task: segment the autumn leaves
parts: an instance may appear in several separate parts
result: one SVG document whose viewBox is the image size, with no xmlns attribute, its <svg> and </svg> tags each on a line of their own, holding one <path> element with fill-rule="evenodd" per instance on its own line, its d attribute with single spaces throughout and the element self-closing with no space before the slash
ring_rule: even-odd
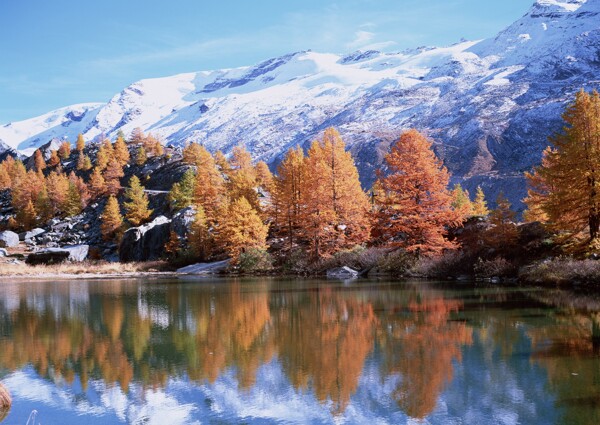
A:
<svg viewBox="0 0 600 425">
<path fill-rule="evenodd" d="M 321 140 L 313 142 L 306 154 L 300 147 L 290 149 L 281 162 L 274 177 L 263 162 L 253 165 L 249 154 L 242 148 L 234 148 L 231 159 L 227 160 L 219 153 L 213 156 L 202 146 L 192 143 L 183 150 L 184 162 L 193 166 L 173 188 L 170 194 L 171 205 L 177 210 L 194 204 L 198 213 L 189 240 L 191 250 L 205 259 L 224 251 L 236 261 L 241 254 L 250 250 L 264 250 L 268 248 L 267 239 L 278 241 L 279 255 L 284 256 L 300 251 L 314 260 L 355 246 L 369 243 L 398 246 L 421 252 L 437 252 L 453 245 L 443 237 L 449 225 L 460 225 L 462 217 L 451 205 L 453 199 L 448 189 L 448 173 L 431 149 L 431 143 L 414 129 L 404 134 L 386 158 L 389 175 L 380 174 L 374 204 L 360 185 L 358 171 L 337 130 L 330 128 L 325 131 Z"/>
</svg>

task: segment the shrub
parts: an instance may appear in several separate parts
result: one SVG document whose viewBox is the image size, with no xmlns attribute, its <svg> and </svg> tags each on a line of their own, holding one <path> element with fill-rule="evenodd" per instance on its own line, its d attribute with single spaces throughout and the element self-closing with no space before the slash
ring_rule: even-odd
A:
<svg viewBox="0 0 600 425">
<path fill-rule="evenodd" d="M 251 248 L 246 251 L 241 253 L 239 256 L 237 264 L 240 271 L 246 273 L 264 272 L 272 269 L 273 265 L 273 261 L 271 255 L 266 250 L 257 248 Z"/>
<path fill-rule="evenodd" d="M 458 274 L 471 272 L 467 268 L 468 259 L 462 252 L 452 250 L 436 256 L 423 257 L 417 260 L 409 272 L 415 275 L 425 277 L 446 278 L 449 276 L 454 276 Z"/>
<path fill-rule="evenodd" d="M 519 277 L 522 281 L 530 283 L 555 284 L 565 284 L 579 282 L 594 284 L 600 283 L 600 261 L 588 259 L 584 260 L 577 260 L 566 257 L 559 257 L 551 260 L 545 260 L 527 267 L 522 270 Z"/>
<path fill-rule="evenodd" d="M 489 260 L 478 259 L 474 266 L 474 273 L 476 277 L 486 278 L 497 277 L 502 277 L 513 276 L 517 274 L 517 270 L 514 264 L 502 257 L 499 257 Z"/>
<path fill-rule="evenodd" d="M 388 273 L 394 275 L 403 275 L 414 266 L 417 258 L 414 254 L 408 252 L 402 249 L 398 249 L 387 253 L 379 258 L 377 262 L 377 267 L 380 272 Z"/>
</svg>

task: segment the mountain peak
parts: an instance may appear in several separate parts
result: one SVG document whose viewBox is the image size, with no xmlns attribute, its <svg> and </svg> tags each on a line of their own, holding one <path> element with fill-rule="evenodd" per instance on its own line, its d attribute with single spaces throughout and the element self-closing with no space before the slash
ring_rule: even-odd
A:
<svg viewBox="0 0 600 425">
<path fill-rule="evenodd" d="M 544 13 L 553 12 L 565 13 L 572 12 L 576 11 L 582 4 L 586 3 L 586 0 L 537 0 L 531 9 L 530 14 L 538 12 Z"/>
</svg>

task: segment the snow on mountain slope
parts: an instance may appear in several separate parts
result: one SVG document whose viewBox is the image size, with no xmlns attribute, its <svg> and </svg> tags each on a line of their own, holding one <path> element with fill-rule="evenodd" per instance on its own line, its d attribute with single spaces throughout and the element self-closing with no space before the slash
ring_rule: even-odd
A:
<svg viewBox="0 0 600 425">
<path fill-rule="evenodd" d="M 21 153 L 29 155 L 38 147 L 46 143 L 54 138 L 66 138 L 72 141 L 75 141 L 79 133 L 86 133 L 93 125 L 95 117 L 98 112 L 104 105 L 100 103 L 87 103 L 65 107 L 34 118 L 14 123 L 10 123 L 0 127 L 0 141 L 13 148 L 18 148 Z"/>
<path fill-rule="evenodd" d="M 598 88 L 600 81 L 600 0 L 538 0 L 527 14 L 493 38 L 479 42 L 465 42 L 443 48 L 423 48 L 392 54 L 369 51 L 342 56 L 306 51 L 268 60 L 251 67 L 183 74 L 170 77 L 142 80 L 129 86 L 104 105 L 94 104 L 63 108 L 40 117 L 0 128 L 0 139 L 25 153 L 55 137 L 66 137 L 73 141 L 79 131 L 90 141 L 106 135 L 114 138 L 119 128 L 127 134 L 138 126 L 159 136 L 167 143 L 181 144 L 191 141 L 201 142 L 211 150 L 230 151 L 233 146 L 243 143 L 255 157 L 275 164 L 287 148 L 296 144 L 307 145 L 328 126 L 336 126 L 355 153 L 363 182 L 368 185 L 386 147 L 403 129 L 414 127 L 427 131 L 436 141 L 436 149 L 454 175 L 472 189 L 478 184 L 486 186 L 491 196 L 503 189 L 517 203 L 524 193 L 522 173 L 538 161 L 548 135 L 559 128 L 561 112 L 576 90 Z"/>
</svg>

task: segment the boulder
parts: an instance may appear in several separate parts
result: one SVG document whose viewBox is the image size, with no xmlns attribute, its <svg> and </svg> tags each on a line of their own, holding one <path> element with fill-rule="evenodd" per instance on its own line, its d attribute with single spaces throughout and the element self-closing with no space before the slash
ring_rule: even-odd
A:
<svg viewBox="0 0 600 425">
<path fill-rule="evenodd" d="M 20 233 L 18 238 L 22 241 L 26 241 L 30 240 L 39 235 L 46 232 L 45 231 L 45 230 L 41 228 L 36 228 L 29 231 Z"/>
<path fill-rule="evenodd" d="M 48 248 L 29 254 L 26 260 L 27 263 L 32 265 L 43 264 L 55 264 L 67 261 L 76 262 L 81 262 L 86 259 L 89 251 L 89 245 L 73 245 L 71 246 L 64 246 L 60 248 Z"/>
<path fill-rule="evenodd" d="M 213 274 L 217 274 L 223 272 L 229 267 L 230 259 L 221 261 L 209 263 L 200 263 L 194 264 L 181 268 L 177 270 L 178 273 L 198 275 Z"/>
<path fill-rule="evenodd" d="M 87 257 L 89 252 L 89 245 L 83 244 L 78 245 L 64 246 L 58 249 L 64 250 L 69 252 L 68 260 L 74 262 L 80 262 L 84 261 Z"/>
<path fill-rule="evenodd" d="M 168 241 L 170 234 L 170 228 L 171 220 L 163 216 L 159 216 L 151 222 L 147 224 L 129 229 L 124 234 L 119 247 L 119 259 L 121 262 L 144 261 L 156 260 L 160 258 L 164 255 L 164 244 Z"/>
<path fill-rule="evenodd" d="M 17 233 L 10 231 L 3 231 L 1 232 L 0 233 L 0 247 L 13 247 L 18 246 L 19 242 L 19 236 Z"/>
<path fill-rule="evenodd" d="M 344 267 L 335 268 L 327 270 L 327 277 L 337 279 L 351 279 L 359 277 L 359 272 L 347 266 L 342 266 Z"/>
<path fill-rule="evenodd" d="M 47 265 L 52 264 L 56 264 L 64 262 L 68 259 L 70 254 L 68 251 L 57 248 L 49 248 L 29 254 L 26 260 L 26 264 L 35 265 L 45 264 Z"/>
<path fill-rule="evenodd" d="M 0 257 L 7 257 L 8 255 L 8 253 L 6 249 L 0 248 Z"/>
</svg>

